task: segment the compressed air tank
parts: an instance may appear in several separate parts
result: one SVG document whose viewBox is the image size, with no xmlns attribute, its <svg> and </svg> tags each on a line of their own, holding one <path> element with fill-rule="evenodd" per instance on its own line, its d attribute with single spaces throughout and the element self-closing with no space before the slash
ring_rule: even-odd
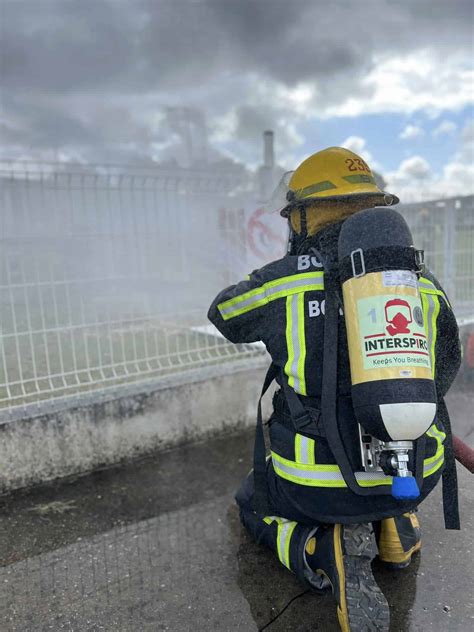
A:
<svg viewBox="0 0 474 632">
<path fill-rule="evenodd" d="M 436 414 L 436 391 L 431 367 L 430 348 L 418 286 L 417 268 L 418 262 L 410 231 L 405 221 L 399 213 L 389 208 L 376 208 L 355 213 L 344 222 L 339 236 L 339 271 L 342 288 L 351 372 L 353 406 L 357 420 L 366 432 L 382 441 L 413 441 L 422 436 L 430 427 Z"/>
</svg>

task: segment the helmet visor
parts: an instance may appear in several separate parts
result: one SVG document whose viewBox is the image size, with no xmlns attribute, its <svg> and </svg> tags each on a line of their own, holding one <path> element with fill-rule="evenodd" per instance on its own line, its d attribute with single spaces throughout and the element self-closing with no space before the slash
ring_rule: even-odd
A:
<svg viewBox="0 0 474 632">
<path fill-rule="evenodd" d="M 288 199 L 287 195 L 290 190 L 289 183 L 295 171 L 286 171 L 281 177 L 279 182 L 273 191 L 268 201 L 265 205 L 268 212 L 281 212 L 288 204 Z"/>
</svg>

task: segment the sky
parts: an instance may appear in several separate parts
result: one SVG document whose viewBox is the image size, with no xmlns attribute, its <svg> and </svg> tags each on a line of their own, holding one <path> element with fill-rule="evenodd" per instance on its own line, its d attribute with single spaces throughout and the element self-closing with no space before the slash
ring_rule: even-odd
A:
<svg viewBox="0 0 474 632">
<path fill-rule="evenodd" d="M 473 2 L 469 0 L 336 0 L 323 2 L 311 0 L 0 0 L 1 40 L 0 157 L 15 160 L 72 160 L 81 162 L 142 164 L 174 160 L 201 164 L 227 159 L 254 169 L 262 162 L 262 131 L 274 129 L 277 162 L 285 169 L 293 169 L 309 154 L 329 146 L 342 145 L 362 155 L 386 180 L 389 188 L 407 200 L 474 193 L 474 143 Z M 186 151 L 191 136 L 194 153 Z"/>
</svg>

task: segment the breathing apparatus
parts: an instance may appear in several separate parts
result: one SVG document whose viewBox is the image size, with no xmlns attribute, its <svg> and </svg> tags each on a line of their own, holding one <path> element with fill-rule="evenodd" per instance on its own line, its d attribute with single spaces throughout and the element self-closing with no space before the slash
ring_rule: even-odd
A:
<svg viewBox="0 0 474 632">
<path fill-rule="evenodd" d="M 423 252 L 414 249 L 411 233 L 403 218 L 395 210 L 386 208 L 361 211 L 344 221 L 339 238 L 339 276 L 342 286 L 344 310 L 350 359 L 353 408 L 360 427 L 361 455 L 365 471 L 381 471 L 393 477 L 392 495 L 401 499 L 417 498 L 420 492 L 412 471 L 414 441 L 422 437 L 432 424 L 435 418 L 437 397 L 432 373 L 429 343 L 418 285 L 418 278 L 423 270 Z"/>
<path fill-rule="evenodd" d="M 387 207 L 398 202 L 398 198 L 379 189 L 370 168 L 359 156 L 345 149 L 333 147 L 308 157 L 287 179 L 286 204 L 279 213 L 289 219 L 294 211 L 300 211 L 299 232 L 293 230 L 290 220 L 289 253 L 294 254 L 298 243 L 304 242 L 307 236 L 307 209 L 320 205 L 326 208 L 343 203 L 354 206 L 355 211 L 343 223 L 339 237 L 338 268 L 325 271 L 326 302 L 325 343 L 322 407 L 326 436 L 347 484 L 353 491 L 361 495 L 389 493 L 401 501 L 419 497 L 423 473 L 423 435 L 433 423 L 436 413 L 436 392 L 431 367 L 429 344 L 417 281 L 423 269 L 423 252 L 414 249 L 412 237 L 407 225 L 399 213 Z M 377 489 L 359 486 L 337 426 L 335 402 L 337 395 L 335 388 L 337 368 L 333 350 L 337 340 L 337 312 L 342 301 L 346 325 L 351 373 L 353 409 L 359 426 L 360 454 L 363 469 L 380 477 L 380 472 L 393 477 L 391 488 Z"/>
</svg>

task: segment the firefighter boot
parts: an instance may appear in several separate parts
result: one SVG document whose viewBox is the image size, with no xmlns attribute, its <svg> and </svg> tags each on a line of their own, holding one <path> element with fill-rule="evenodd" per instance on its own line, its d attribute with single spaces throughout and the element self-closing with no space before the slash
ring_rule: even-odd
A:
<svg viewBox="0 0 474 632">
<path fill-rule="evenodd" d="M 418 520 L 415 513 L 411 512 L 392 518 L 385 519 L 374 525 L 379 552 L 379 559 L 387 566 L 394 569 L 401 569 L 406 567 L 411 563 L 412 555 L 421 548 L 421 532 Z"/>
<path fill-rule="evenodd" d="M 342 632 L 389 632 L 389 606 L 383 594 L 373 578 L 370 561 L 376 556 L 376 547 L 371 524 L 337 525 L 321 526 L 314 536 L 307 541 L 305 553 L 307 562 L 312 570 L 329 578 L 337 604 L 337 614 Z"/>
</svg>

